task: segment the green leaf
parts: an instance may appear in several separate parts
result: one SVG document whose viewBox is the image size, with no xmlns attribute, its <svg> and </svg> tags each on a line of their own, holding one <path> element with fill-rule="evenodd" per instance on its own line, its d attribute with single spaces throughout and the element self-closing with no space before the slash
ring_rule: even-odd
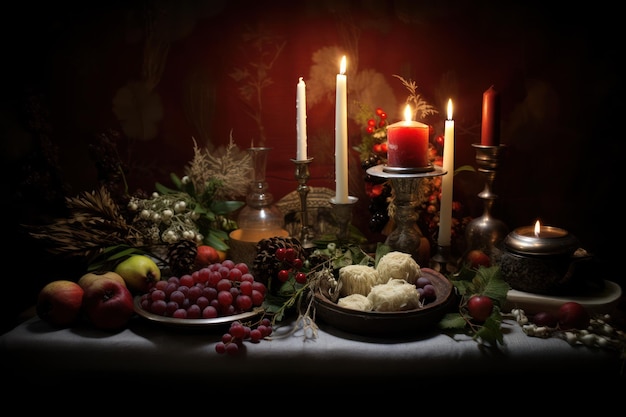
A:
<svg viewBox="0 0 626 417">
<path fill-rule="evenodd" d="M 375 266 L 377 266 L 380 259 L 385 255 L 391 251 L 391 247 L 388 245 L 378 241 L 375 256 Z"/>
<path fill-rule="evenodd" d="M 207 245 L 211 246 L 217 250 L 226 251 L 230 248 L 225 242 L 224 234 L 228 237 L 225 233 L 220 233 L 216 230 L 210 230 L 208 234 L 204 239 L 203 242 Z"/>
<path fill-rule="evenodd" d="M 164 185 L 157 182 L 156 184 L 155 182 L 155 188 L 158 193 L 163 195 L 168 194 L 178 193 L 180 191 L 176 190 L 175 190 L 165 186 Z"/>
<path fill-rule="evenodd" d="M 472 282 L 471 281 L 461 280 L 452 280 L 451 282 L 456 288 L 461 295 L 474 293 L 474 286 Z"/>
<path fill-rule="evenodd" d="M 438 324 L 439 328 L 444 329 L 457 329 L 459 330 L 464 329 L 467 324 L 466 320 L 462 316 L 459 312 L 455 313 L 448 313 L 442 318 Z"/>
<path fill-rule="evenodd" d="M 183 189 L 183 185 L 182 182 L 178 176 L 174 173 L 170 173 L 170 178 L 178 190 L 182 190 Z"/>
<path fill-rule="evenodd" d="M 505 302 L 510 286 L 503 280 L 499 266 L 486 267 L 482 266 L 477 269 L 462 267 L 460 271 L 453 275 L 451 281 L 461 298 L 459 306 L 459 313 L 445 317 L 440 324 L 440 328 L 463 329 L 472 335 L 473 339 L 492 345 L 503 344 L 503 334 L 501 328 L 502 316 L 500 312 L 500 307 Z M 466 304 L 468 299 L 475 294 L 487 295 L 494 301 L 494 308 L 492 314 L 484 323 L 478 324 L 474 323 L 470 325 L 463 316 L 467 309 Z"/>
<path fill-rule="evenodd" d="M 241 201 L 231 200 L 233 201 L 213 201 L 210 206 L 210 210 L 219 215 L 223 215 L 228 214 L 235 211 L 246 204 Z"/>
<path fill-rule="evenodd" d="M 501 323 L 502 319 L 500 314 L 499 309 L 494 309 L 494 311 L 490 317 L 485 321 L 475 333 L 473 337 L 474 340 L 480 340 L 484 343 L 490 344 L 495 346 L 499 343 L 504 344 L 503 334 L 501 330 Z"/>
</svg>

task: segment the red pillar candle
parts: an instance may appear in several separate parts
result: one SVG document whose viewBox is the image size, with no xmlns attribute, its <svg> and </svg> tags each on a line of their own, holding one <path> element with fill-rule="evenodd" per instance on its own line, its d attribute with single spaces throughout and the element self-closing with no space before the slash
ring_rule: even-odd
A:
<svg viewBox="0 0 626 417">
<path fill-rule="evenodd" d="M 492 86 L 483 93 L 482 114 L 481 137 L 481 145 L 488 146 L 498 146 L 500 141 L 500 95 Z"/>
<path fill-rule="evenodd" d="M 411 120 L 411 108 L 407 106 L 405 112 L 405 120 L 387 126 L 387 139 L 388 145 L 387 160 L 387 167 L 394 168 L 419 171 L 427 169 L 431 167 L 428 150 L 429 136 L 429 126 L 419 122 Z"/>
</svg>

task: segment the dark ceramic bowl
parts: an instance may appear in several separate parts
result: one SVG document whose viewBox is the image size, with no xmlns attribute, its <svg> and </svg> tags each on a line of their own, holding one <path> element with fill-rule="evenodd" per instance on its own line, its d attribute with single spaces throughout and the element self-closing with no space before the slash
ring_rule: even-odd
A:
<svg viewBox="0 0 626 417">
<path fill-rule="evenodd" d="M 416 335 L 425 330 L 435 328 L 438 323 L 454 304 L 455 297 L 452 283 L 445 277 L 437 271 L 427 268 L 421 268 L 422 275 L 430 279 L 436 290 L 437 298 L 432 302 L 418 309 L 394 312 L 359 311 L 342 307 L 333 302 L 320 293 L 315 294 L 316 317 L 340 330 L 356 334 L 370 336 L 405 336 Z"/>
</svg>

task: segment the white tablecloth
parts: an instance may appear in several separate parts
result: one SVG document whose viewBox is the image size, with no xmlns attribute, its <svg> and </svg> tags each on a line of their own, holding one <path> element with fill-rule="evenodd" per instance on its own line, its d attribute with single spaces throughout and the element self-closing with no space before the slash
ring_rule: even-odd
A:
<svg viewBox="0 0 626 417">
<path fill-rule="evenodd" d="M 466 335 L 451 336 L 432 330 L 411 338 L 385 339 L 364 337 L 340 331 L 322 322 L 316 339 L 306 339 L 298 332 L 286 337 L 276 337 L 289 326 L 275 329 L 274 339 L 256 344 L 245 342 L 245 351 L 237 356 L 218 354 L 214 347 L 224 333 L 224 329 L 181 330 L 168 328 L 136 316 L 127 329 L 117 333 L 102 332 L 85 325 L 70 329 L 55 329 L 34 316 L 0 338 L 2 374 L 20 383 L 50 385 L 51 380 L 60 386 L 88 386 L 90 381 L 115 380 L 118 384 L 149 385 L 170 384 L 175 381 L 188 381 L 188 385 L 225 385 L 228 380 L 242 387 L 263 384 L 317 383 L 322 380 L 334 384 L 382 384 L 428 381 L 455 384 L 472 376 L 493 377 L 505 384 L 529 376 L 539 382 L 556 377 L 563 381 L 584 377 L 591 381 L 624 381 L 621 371 L 622 362 L 617 352 L 582 346 L 572 346 L 558 338 L 541 339 L 525 335 L 515 322 L 504 320 L 505 344 L 494 349 L 479 345 Z"/>
</svg>

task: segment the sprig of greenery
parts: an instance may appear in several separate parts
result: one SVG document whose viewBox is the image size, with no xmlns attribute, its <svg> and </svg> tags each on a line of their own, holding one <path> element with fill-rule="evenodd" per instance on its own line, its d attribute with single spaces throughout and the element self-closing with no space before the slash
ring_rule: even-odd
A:
<svg viewBox="0 0 626 417">
<path fill-rule="evenodd" d="M 473 339 L 484 344 L 495 346 L 504 343 L 501 325 L 503 319 L 501 308 L 504 304 L 510 287 L 508 283 L 503 280 L 499 266 L 486 267 L 482 266 L 477 269 L 463 267 L 457 274 L 452 277 L 451 281 L 460 299 L 458 312 L 449 313 L 445 315 L 439 323 L 439 328 L 445 331 L 454 332 L 463 331 L 472 336 Z M 492 314 L 482 323 L 475 322 L 469 313 L 467 307 L 467 302 L 474 295 L 484 295 L 489 297 L 494 303 Z"/>
<path fill-rule="evenodd" d="M 329 243 L 323 248 L 315 249 L 314 253 L 328 259 L 314 268 L 303 269 L 307 274 L 307 281 L 303 284 L 297 283 L 292 275 L 274 294 L 267 293 L 263 306 L 266 312 L 273 315 L 273 323 L 282 321 L 286 313 L 295 306 L 300 307 L 303 300 L 310 290 L 315 290 L 315 286 L 319 284 L 315 279 L 320 276 L 319 271 L 327 270 L 337 279 L 339 275 L 339 269 L 345 266 L 358 264 L 363 265 L 375 266 L 380 258 L 392 249 L 387 245 L 379 243 L 374 257 L 362 250 L 360 246 L 353 244 L 338 245 L 334 243 Z"/>
<path fill-rule="evenodd" d="M 196 224 L 200 232 L 203 236 L 203 242 L 219 250 L 227 251 L 229 247 L 225 242 L 229 239 L 228 232 L 234 230 L 237 226 L 235 222 L 226 216 L 246 204 L 242 201 L 234 200 L 225 201 L 215 200 L 215 194 L 222 185 L 222 181 L 218 179 L 210 179 L 198 195 L 193 182 L 188 180 L 188 177 L 179 178 L 176 174 L 171 173 L 170 177 L 176 189 L 169 188 L 162 184 L 156 182 L 155 189 L 162 195 L 177 195 L 184 192 L 188 197 L 189 208 L 197 216 Z"/>
</svg>

